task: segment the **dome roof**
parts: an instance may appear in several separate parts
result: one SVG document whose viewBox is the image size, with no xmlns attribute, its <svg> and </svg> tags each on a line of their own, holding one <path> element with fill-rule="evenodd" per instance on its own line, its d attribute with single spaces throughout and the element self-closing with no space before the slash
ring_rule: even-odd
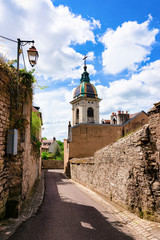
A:
<svg viewBox="0 0 160 240">
<path fill-rule="evenodd" d="M 89 73 L 86 71 L 87 67 L 85 64 L 84 69 L 84 71 L 82 75 L 81 76 L 81 84 L 75 89 L 73 97 L 75 98 L 82 97 L 94 98 L 98 98 L 97 90 L 96 89 L 94 85 L 90 83 Z"/>
<path fill-rule="evenodd" d="M 97 90 L 96 89 L 93 84 L 92 84 L 88 82 L 83 81 L 79 86 L 75 89 L 73 97 L 75 98 L 82 97 L 94 98 L 98 98 Z"/>
</svg>

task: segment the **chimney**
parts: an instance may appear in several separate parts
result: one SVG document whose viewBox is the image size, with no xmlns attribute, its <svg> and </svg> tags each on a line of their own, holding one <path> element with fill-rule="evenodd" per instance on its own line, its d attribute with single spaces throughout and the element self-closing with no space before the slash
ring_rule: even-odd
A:
<svg viewBox="0 0 160 240">
<path fill-rule="evenodd" d="M 121 114 L 121 111 L 119 109 L 118 114 Z"/>
<path fill-rule="evenodd" d="M 122 111 L 122 114 L 124 114 L 124 111 Z"/>
</svg>

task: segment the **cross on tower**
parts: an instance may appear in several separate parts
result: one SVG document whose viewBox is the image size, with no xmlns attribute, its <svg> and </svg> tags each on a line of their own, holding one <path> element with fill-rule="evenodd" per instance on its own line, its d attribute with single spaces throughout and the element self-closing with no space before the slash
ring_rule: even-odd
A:
<svg viewBox="0 0 160 240">
<path fill-rule="evenodd" d="M 83 59 L 84 61 L 84 70 L 86 71 L 87 68 L 86 64 L 86 60 L 88 56 L 86 54 Z"/>
</svg>

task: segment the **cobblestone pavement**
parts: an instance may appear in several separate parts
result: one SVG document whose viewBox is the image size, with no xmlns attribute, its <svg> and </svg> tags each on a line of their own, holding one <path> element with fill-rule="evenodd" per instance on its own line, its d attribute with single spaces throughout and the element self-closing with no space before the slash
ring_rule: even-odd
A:
<svg viewBox="0 0 160 240">
<path fill-rule="evenodd" d="M 0 240 L 7 240 L 16 230 L 21 224 L 32 216 L 36 214 L 41 205 L 43 201 L 44 196 L 45 184 L 45 179 L 44 181 L 45 176 L 45 172 L 43 170 L 41 176 L 41 177 L 37 185 L 37 187 L 34 196 L 32 196 L 32 199 L 29 199 L 29 202 L 27 206 L 20 215 L 19 218 L 15 219 L 11 218 L 1 221 L 0 222 Z"/>
<path fill-rule="evenodd" d="M 107 201 L 94 192 L 87 188 L 72 180 L 68 180 L 73 183 L 79 188 L 93 199 L 102 205 L 105 209 L 107 211 L 112 214 L 118 219 L 119 225 L 119 230 L 123 226 L 127 227 L 132 233 L 135 240 L 160 240 L 160 223 L 153 222 L 144 220 L 126 210 L 123 209 L 119 207 L 115 204 L 111 202 Z M 24 210 L 18 219 L 11 219 L 5 220 L 0 222 L 0 240 L 6 240 L 15 232 L 19 225 L 28 219 L 32 216 L 35 215 L 41 205 L 43 201 L 45 185 L 44 182 L 44 172 L 43 172 L 37 188 L 37 190 L 33 198 L 30 202 L 29 206 Z M 57 170 L 58 172 L 62 172 L 61 170 Z M 117 221 L 116 223 L 116 228 L 117 226 Z M 114 221 L 112 224 L 113 224 L 114 227 Z"/>
</svg>

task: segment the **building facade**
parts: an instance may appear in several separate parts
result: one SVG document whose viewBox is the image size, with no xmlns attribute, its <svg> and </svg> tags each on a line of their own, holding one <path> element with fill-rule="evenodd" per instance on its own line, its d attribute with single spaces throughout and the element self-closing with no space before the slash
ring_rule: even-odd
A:
<svg viewBox="0 0 160 240">
<path fill-rule="evenodd" d="M 66 173 L 69 169 L 69 160 L 73 158 L 80 158 L 89 157 L 93 156 L 96 151 L 116 141 L 120 138 L 129 133 L 136 130 L 141 127 L 148 122 L 148 115 L 143 111 L 131 115 L 127 112 L 122 111 L 118 111 L 118 113 L 112 113 L 110 120 L 103 120 L 101 124 L 99 124 L 99 103 L 101 100 L 98 96 L 97 91 L 94 85 L 90 83 L 89 73 L 85 70 L 87 70 L 86 64 L 84 67 L 84 72 L 81 77 L 80 84 L 75 90 L 73 96 L 73 100 L 70 102 L 72 106 L 72 127 L 70 121 L 68 127 L 68 138 L 64 140 L 64 168 Z"/>
</svg>

